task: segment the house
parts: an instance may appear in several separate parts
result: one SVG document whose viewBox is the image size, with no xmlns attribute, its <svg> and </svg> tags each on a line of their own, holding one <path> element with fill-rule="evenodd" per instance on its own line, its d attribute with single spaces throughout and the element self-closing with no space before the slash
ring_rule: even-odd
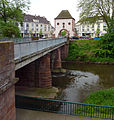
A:
<svg viewBox="0 0 114 120">
<path fill-rule="evenodd" d="M 71 15 L 68 10 L 62 10 L 58 16 L 54 19 L 55 25 L 55 32 L 54 30 L 55 37 L 59 37 L 65 35 L 63 36 L 69 36 L 70 37 L 75 35 L 75 20 Z M 62 35 L 62 31 L 64 34 Z"/>
<path fill-rule="evenodd" d="M 51 37 L 53 30 L 53 28 L 50 22 L 44 17 L 37 16 L 35 15 L 36 16 L 32 15 L 26 14 L 24 16 L 24 20 L 22 25 L 19 25 L 20 30 L 22 35 L 22 37 L 32 37 L 30 36 L 39 37 L 45 37 L 43 38 L 47 37 Z"/>
<path fill-rule="evenodd" d="M 102 20 L 99 20 L 96 22 L 92 24 L 89 24 L 88 22 L 81 24 L 83 23 L 77 22 L 75 25 L 75 26 L 78 36 L 89 36 L 94 38 L 95 37 L 104 36 L 104 35 L 106 32 L 107 26 L 105 22 L 101 19 Z"/>
</svg>

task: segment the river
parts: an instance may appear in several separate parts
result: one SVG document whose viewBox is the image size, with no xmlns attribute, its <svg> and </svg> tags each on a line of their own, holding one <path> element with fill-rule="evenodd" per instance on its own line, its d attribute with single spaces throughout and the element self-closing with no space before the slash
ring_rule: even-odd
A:
<svg viewBox="0 0 114 120">
<path fill-rule="evenodd" d="M 59 91 L 57 99 L 65 100 L 69 101 L 78 102 L 83 102 L 90 93 L 101 89 L 107 89 L 113 87 L 114 87 L 114 65 L 105 65 L 87 64 L 77 64 L 73 62 L 65 62 L 62 64 L 63 68 L 67 69 L 68 71 L 66 75 L 65 74 L 57 75 L 53 75 L 53 86 L 59 88 L 60 92 Z"/>
</svg>

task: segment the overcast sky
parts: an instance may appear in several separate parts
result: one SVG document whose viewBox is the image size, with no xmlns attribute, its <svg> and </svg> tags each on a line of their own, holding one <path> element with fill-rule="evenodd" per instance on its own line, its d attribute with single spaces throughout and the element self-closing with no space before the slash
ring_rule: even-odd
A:
<svg viewBox="0 0 114 120">
<path fill-rule="evenodd" d="M 31 6 L 29 11 L 28 13 L 33 15 L 37 14 L 36 15 L 44 16 L 50 21 L 53 26 L 54 24 L 54 18 L 57 17 L 58 14 L 63 10 L 69 10 L 70 14 L 71 12 L 72 17 L 74 17 L 77 22 L 79 19 L 79 12 L 77 10 L 77 6 L 76 8 L 77 4 L 77 1 L 79 0 L 30 0 L 31 4 L 30 6 Z"/>
</svg>

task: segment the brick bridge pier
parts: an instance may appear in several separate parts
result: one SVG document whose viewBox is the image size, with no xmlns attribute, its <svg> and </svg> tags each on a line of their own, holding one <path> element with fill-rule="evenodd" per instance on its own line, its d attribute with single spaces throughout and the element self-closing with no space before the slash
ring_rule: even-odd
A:
<svg viewBox="0 0 114 120">
<path fill-rule="evenodd" d="M 65 45 L 49 53 L 42 57 L 27 65 L 23 67 L 16 71 L 16 77 L 20 78 L 19 79 L 19 82 L 15 85 L 18 86 L 30 87 L 39 88 L 48 88 L 52 87 L 52 83 L 51 72 L 53 69 L 60 69 L 61 67 L 61 61 L 65 59 L 63 58 L 66 58 L 68 54 L 68 44 L 65 44 Z"/>
<path fill-rule="evenodd" d="M 15 74 L 15 70 L 14 51 L 14 43 L 12 42 L 0 42 L 0 120 L 16 120 L 15 103 L 15 82 L 17 86 L 31 87 L 42 88 L 47 88 L 52 87 L 51 70 L 61 68 L 61 60 L 63 60 L 68 54 L 68 45 L 67 43 L 65 44 L 61 47 L 49 53 L 48 53 L 44 56 L 17 70 L 16 71 L 16 76 Z M 15 76 L 19 78 L 19 79 L 18 83 L 15 78 Z"/>
</svg>

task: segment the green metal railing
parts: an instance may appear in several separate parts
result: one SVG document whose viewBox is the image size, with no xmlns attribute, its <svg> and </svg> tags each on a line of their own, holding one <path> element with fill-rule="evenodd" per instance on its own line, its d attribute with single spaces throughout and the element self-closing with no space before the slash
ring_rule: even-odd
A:
<svg viewBox="0 0 114 120">
<path fill-rule="evenodd" d="M 48 99 L 43 99 L 34 97 L 20 96 L 16 95 L 16 107 L 19 108 L 34 110 L 49 112 L 53 112 L 56 113 L 72 115 L 77 116 L 82 116 L 98 118 L 109 119 L 114 120 L 114 107 L 104 106 L 100 105 L 96 105 L 80 103 L 67 101 L 56 100 Z"/>
</svg>

